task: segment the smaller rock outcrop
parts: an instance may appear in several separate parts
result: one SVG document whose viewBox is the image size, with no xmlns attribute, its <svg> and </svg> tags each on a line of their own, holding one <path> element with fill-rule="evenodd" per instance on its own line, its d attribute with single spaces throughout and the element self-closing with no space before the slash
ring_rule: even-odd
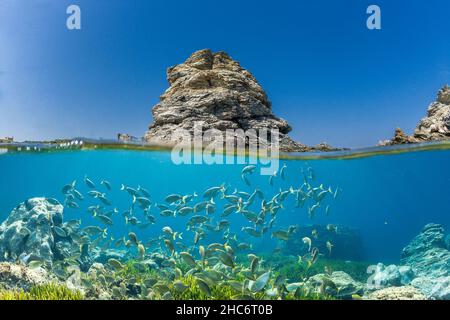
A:
<svg viewBox="0 0 450 320">
<path fill-rule="evenodd" d="M 393 145 L 410 144 L 419 142 L 418 140 L 413 137 L 406 134 L 405 134 L 401 128 L 396 128 L 394 135 L 394 138 L 391 140 L 383 141 L 378 144 L 382 146 L 389 145 Z"/>
<path fill-rule="evenodd" d="M 407 144 L 431 141 L 436 141 L 450 139 L 450 87 L 446 84 L 438 93 L 436 101 L 429 106 L 427 116 L 420 121 L 415 130 L 412 136 L 407 135 L 399 128 L 396 129 L 394 137 L 392 140 L 383 141 L 378 144 L 381 145 L 392 145 Z"/>
</svg>

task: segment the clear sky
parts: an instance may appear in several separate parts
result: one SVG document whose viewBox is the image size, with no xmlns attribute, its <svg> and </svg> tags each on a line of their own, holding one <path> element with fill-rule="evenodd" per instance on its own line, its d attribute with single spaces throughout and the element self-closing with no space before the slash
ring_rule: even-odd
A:
<svg viewBox="0 0 450 320">
<path fill-rule="evenodd" d="M 119 131 L 142 137 L 151 121 L 150 110 L 167 87 L 165 71 L 167 67 L 183 62 L 193 51 L 205 48 L 226 51 L 257 77 L 272 102 L 274 113 L 288 120 L 294 129 L 291 135 L 300 141 L 311 145 L 324 141 L 336 146 L 357 147 L 369 146 L 392 136 L 395 127 L 400 126 L 410 133 L 435 97 L 439 88 L 450 81 L 450 2 L 446 0 L 389 1 L 341 0 L 288 1 L 238 0 L 217 1 L 209 0 L 150 0 L 0 0 L 0 136 L 13 136 L 19 140 L 69 137 L 114 138 Z M 69 32 L 66 27 L 66 7 L 71 4 L 80 5 L 82 13 L 82 30 Z M 382 12 L 382 30 L 371 31 L 366 28 L 366 8 L 371 4 L 380 5 Z"/>
</svg>

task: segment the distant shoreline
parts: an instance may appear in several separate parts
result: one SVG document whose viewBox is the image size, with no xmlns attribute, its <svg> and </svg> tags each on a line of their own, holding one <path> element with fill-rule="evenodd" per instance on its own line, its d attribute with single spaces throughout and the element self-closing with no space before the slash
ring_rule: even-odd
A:
<svg viewBox="0 0 450 320">
<path fill-rule="evenodd" d="M 83 138 L 76 138 L 72 139 L 58 139 L 50 141 L 28 141 L 22 142 L 0 143 L 0 149 L 4 150 L 0 154 L 9 153 L 27 152 L 31 153 L 38 152 L 52 152 L 84 150 L 88 151 L 97 150 L 116 150 L 139 151 L 163 151 L 168 152 L 172 149 L 172 145 L 126 142 L 115 140 L 99 140 Z M 411 152 L 446 150 L 450 150 L 450 140 L 443 140 L 411 144 L 384 146 L 377 146 L 364 148 L 350 149 L 335 151 L 293 152 L 289 153 L 285 152 L 280 152 L 279 158 L 289 160 L 310 160 L 333 159 L 355 159 L 381 155 L 392 155 Z M 238 150 L 234 153 L 225 153 L 226 155 L 245 156 L 258 156 L 255 154 L 250 154 L 246 151 L 242 150 Z M 194 152 L 199 151 L 194 149 Z"/>
</svg>

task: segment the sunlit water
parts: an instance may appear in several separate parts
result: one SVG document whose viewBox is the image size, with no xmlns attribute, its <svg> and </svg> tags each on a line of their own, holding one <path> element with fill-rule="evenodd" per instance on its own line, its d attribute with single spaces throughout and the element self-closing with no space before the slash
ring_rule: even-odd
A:
<svg viewBox="0 0 450 320">
<path fill-rule="evenodd" d="M 411 152 L 394 155 L 380 155 L 350 160 L 329 159 L 315 160 L 281 160 L 280 167 L 286 163 L 285 181 L 276 176 L 272 187 L 268 182 L 268 177 L 259 175 L 258 171 L 249 176 L 251 188 L 241 180 L 241 171 L 244 165 L 176 165 L 171 161 L 170 152 L 160 151 L 131 151 L 117 150 L 92 150 L 38 153 L 20 153 L 2 152 L 0 159 L 1 176 L 0 181 L 0 217 L 2 222 L 18 204 L 31 197 L 52 197 L 64 202 L 61 187 L 77 179 L 77 190 L 85 194 L 89 190 L 82 180 L 86 175 L 97 184 L 97 188 L 108 195 L 119 212 L 113 219 L 115 225 L 109 229 L 117 238 L 129 231 L 135 231 L 142 240 L 154 238 L 161 234 L 161 227 L 168 226 L 184 234 L 183 239 L 188 245 L 193 237 L 193 232 L 186 230 L 185 224 L 189 217 L 161 217 L 157 208 L 152 207 L 151 212 L 157 219 L 156 224 L 142 230 L 126 223 L 120 213 L 130 208 L 132 200 L 126 192 L 120 191 L 121 184 L 133 187 L 142 186 L 150 192 L 152 203 L 163 203 L 166 196 L 174 193 L 183 195 L 196 192 L 201 196 L 194 201 L 201 201 L 202 192 L 209 187 L 225 184 L 243 191 L 251 192 L 259 187 L 269 199 L 281 189 L 285 190 L 292 186 L 297 189 L 303 182 L 301 171 L 311 167 L 315 176 L 312 184 L 342 189 L 335 200 L 331 197 L 324 200 L 313 219 L 308 218 L 307 207 L 296 209 L 294 199 L 288 199 L 284 205 L 285 209 L 279 212 L 274 229 L 286 229 L 289 225 L 328 224 L 352 228 L 360 234 L 363 251 L 361 259 L 372 262 L 398 262 L 402 248 L 421 230 L 424 225 L 431 222 L 443 224 L 448 231 L 450 227 L 450 171 L 448 167 L 450 160 L 450 150 Z M 240 240 L 254 243 L 254 251 L 269 252 L 280 245 L 279 240 L 270 237 L 270 231 L 261 238 L 253 238 L 240 232 L 240 228 L 253 225 L 237 213 L 226 218 L 231 222 L 231 229 L 237 233 Z M 98 200 L 86 197 L 84 201 L 79 201 L 80 209 L 65 208 L 65 219 L 82 219 L 83 225 L 102 225 L 85 211 L 88 206 L 99 204 Z M 108 180 L 113 187 L 111 193 L 99 184 L 102 179 Z M 212 215 L 214 223 L 221 220 L 218 202 L 218 211 Z M 325 208 L 328 204 L 330 208 L 329 216 L 325 216 Z"/>
</svg>

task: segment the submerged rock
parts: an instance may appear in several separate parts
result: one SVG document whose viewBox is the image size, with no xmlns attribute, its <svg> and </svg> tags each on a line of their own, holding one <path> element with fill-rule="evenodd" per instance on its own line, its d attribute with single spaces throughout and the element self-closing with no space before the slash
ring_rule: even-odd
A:
<svg viewBox="0 0 450 320">
<path fill-rule="evenodd" d="M 71 238 L 70 232 L 64 237 L 58 234 L 57 229 L 62 229 L 66 228 L 63 222 L 63 206 L 57 201 L 53 199 L 39 198 L 32 198 L 22 203 L 13 210 L 5 221 L 0 226 L 0 259 L 8 261 L 20 260 L 25 263 L 37 260 L 42 262 L 48 266 L 52 266 L 55 261 L 64 259 L 66 257 L 71 256 L 73 252 L 79 252 L 79 247 Z M 81 255 L 79 259 L 80 266 L 83 270 L 87 270 L 92 262 L 89 256 L 85 256 Z"/>
<path fill-rule="evenodd" d="M 374 291 L 364 296 L 364 299 L 371 300 L 426 300 L 426 298 L 420 291 L 415 288 L 411 286 L 402 286 L 400 287 L 390 287 Z"/>
<path fill-rule="evenodd" d="M 438 278 L 423 276 L 414 279 L 411 283 L 411 285 L 419 289 L 428 299 L 445 300 L 450 300 L 450 276 L 442 277 L 436 277 Z"/>
<path fill-rule="evenodd" d="M 22 203 L 11 212 L 7 219 L 0 226 L 0 257 L 7 259 L 20 259 L 25 262 L 36 260 L 42 260 L 51 264 L 55 256 L 54 250 L 55 246 L 55 235 L 52 229 L 55 226 L 60 226 L 62 222 L 63 207 L 61 204 L 51 203 L 46 198 L 33 198 Z"/>
<path fill-rule="evenodd" d="M 303 237 L 311 237 L 313 246 L 318 248 L 320 253 L 321 252 L 325 254 L 326 258 L 359 261 L 364 259 L 364 250 L 360 236 L 355 230 L 345 227 L 338 226 L 336 231 L 328 229 L 326 225 L 303 225 L 298 227 L 293 237 L 290 237 L 285 246 L 283 251 L 289 255 L 304 255 L 308 253 L 308 246 L 302 241 Z M 327 240 L 332 243 L 333 247 L 330 253 L 327 247 Z M 318 233 L 317 239 L 312 236 L 313 230 Z"/>
<path fill-rule="evenodd" d="M 450 299 L 450 251 L 448 250 L 443 226 L 436 224 L 429 224 L 424 227 L 421 233 L 414 238 L 408 246 L 403 249 L 401 257 L 402 264 L 411 266 L 417 276 L 410 284 L 419 289 L 428 299 Z"/>
<path fill-rule="evenodd" d="M 446 84 L 438 93 L 437 101 L 433 102 L 429 107 L 427 116 L 420 121 L 414 133 L 415 138 L 423 141 L 449 139 L 450 137 L 450 87 Z"/>
<path fill-rule="evenodd" d="M 437 277 L 450 276 L 450 252 L 446 247 L 444 228 L 438 224 L 429 224 L 424 227 L 421 233 L 412 240 L 408 246 L 403 249 L 401 256 L 401 263 L 412 267 L 417 276 Z"/>
<path fill-rule="evenodd" d="M 203 131 L 210 129 L 217 129 L 223 133 L 228 129 L 269 129 L 278 129 L 280 134 L 280 150 L 288 152 L 293 151 L 306 151 L 311 149 L 304 145 L 296 142 L 287 135 L 292 129 L 286 120 L 277 117 L 273 114 L 270 102 L 265 92 L 252 74 L 243 68 L 225 52 L 218 52 L 214 53 L 207 49 L 195 52 L 183 63 L 168 69 L 167 76 L 170 86 L 160 98 L 160 102 L 152 108 L 153 122 L 144 138 L 147 142 L 171 144 L 180 140 L 174 135 L 177 129 L 187 130 L 193 137 L 194 127 L 201 126 Z M 258 137 L 258 143 L 266 144 Z"/>
<path fill-rule="evenodd" d="M 411 283 L 415 276 L 414 272 L 410 266 L 400 266 L 392 265 L 386 266 L 380 263 L 375 266 L 369 267 L 369 270 L 374 270 L 374 271 L 370 278 L 370 283 L 367 284 L 366 289 L 369 290 L 376 290 L 381 288 L 402 286 Z"/>
<path fill-rule="evenodd" d="M 23 265 L 6 262 L 0 262 L 0 289 L 11 290 L 19 290 L 21 289 L 25 291 L 36 285 L 40 285 L 57 281 L 49 275 L 45 269 L 39 268 L 31 269 Z"/>
<path fill-rule="evenodd" d="M 351 299 L 353 295 L 362 295 L 364 291 L 364 285 L 361 283 L 355 280 L 349 275 L 342 271 L 335 271 L 331 275 L 325 274 L 317 274 L 311 277 L 306 281 L 305 286 L 310 292 L 319 293 L 325 293 L 331 296 L 336 297 L 342 299 Z"/>
</svg>

